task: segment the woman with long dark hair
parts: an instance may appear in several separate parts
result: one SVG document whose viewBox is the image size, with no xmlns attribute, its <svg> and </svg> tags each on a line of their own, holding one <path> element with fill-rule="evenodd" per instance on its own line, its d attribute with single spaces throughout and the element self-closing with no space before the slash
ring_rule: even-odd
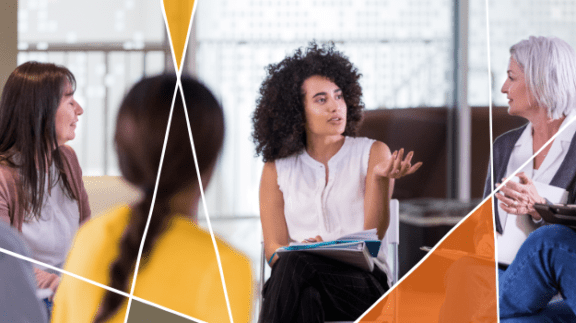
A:
<svg viewBox="0 0 576 323">
<path fill-rule="evenodd" d="M 142 191 L 143 198 L 132 207 L 123 207 L 90 221 L 79 232 L 66 265 L 67 270 L 119 290 L 130 292 L 139 250 L 152 203 L 158 171 L 160 176 L 134 291 L 135 296 L 201 320 L 211 322 L 228 322 L 228 312 L 216 257 L 210 234 L 197 226 L 196 221 L 200 190 L 180 93 L 176 93 L 167 144 L 164 142 L 171 106 L 175 93 L 176 77 L 164 75 L 139 81 L 130 91 L 122 102 L 117 119 L 115 139 L 120 169 L 124 178 Z M 223 112 L 217 101 L 207 88 L 193 79 L 183 77 L 181 81 L 202 183 L 208 183 L 222 145 L 224 134 Z M 55 299 L 54 322 L 124 322 L 127 302 L 123 296 L 65 276 Z M 248 322 L 250 313 L 251 276 L 249 263 L 244 256 L 217 239 L 233 316 L 235 322 Z M 165 154 L 162 169 L 158 167 L 165 143 Z"/>
<path fill-rule="evenodd" d="M 386 144 L 366 138 L 355 138 L 364 107 L 358 71 L 346 57 L 332 46 L 322 46 L 312 43 L 307 49 L 300 49 L 277 64 L 268 66 L 268 74 L 262 85 L 253 118 L 254 128 L 253 136 L 257 154 L 262 155 L 265 163 L 261 179 L 260 194 L 260 215 L 262 224 L 266 257 L 273 273 L 263 289 L 264 300 L 259 322 L 323 322 L 327 320 L 355 320 L 389 288 L 389 271 L 384 252 L 380 251 L 374 271 L 367 272 L 347 264 L 307 253 L 293 252 L 279 256 L 275 251 L 291 242 L 333 240 L 344 235 L 364 230 L 376 229 L 379 240 L 383 238 L 389 223 L 389 204 L 394 179 L 414 172 L 422 163 L 411 166 L 412 151 L 403 161 L 403 149 L 392 154 Z"/>
<path fill-rule="evenodd" d="M 20 232 L 30 249 L 32 258 L 57 267 L 62 267 L 73 238 L 80 225 L 90 217 L 90 211 L 79 162 L 72 148 L 64 144 L 68 141 L 74 139 L 77 120 L 84 111 L 73 97 L 76 83 L 73 75 L 67 68 L 48 63 L 28 62 L 17 67 L 10 75 L 5 85 L 0 102 L 0 220 L 5 221 Z M 38 288 L 49 288 L 55 291 L 60 279 L 58 274 L 42 268 L 35 268 Z"/>
</svg>

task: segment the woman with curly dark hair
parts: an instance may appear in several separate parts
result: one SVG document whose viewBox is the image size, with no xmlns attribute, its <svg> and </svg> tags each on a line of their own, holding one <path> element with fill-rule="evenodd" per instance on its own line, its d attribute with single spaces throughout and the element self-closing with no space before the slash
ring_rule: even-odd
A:
<svg viewBox="0 0 576 323">
<path fill-rule="evenodd" d="M 394 179 L 415 172 L 422 163 L 411 166 L 412 151 L 403 159 L 403 149 L 392 154 L 384 143 L 365 138 L 354 138 L 364 107 L 361 99 L 362 91 L 358 81 L 361 75 L 345 56 L 331 46 L 320 46 L 312 42 L 306 50 L 298 49 L 294 55 L 268 67 L 268 74 L 261 87 L 256 110 L 253 117 L 256 151 L 265 160 L 260 187 L 260 209 L 266 257 L 273 273 L 263 289 L 264 300 L 259 322 L 323 322 L 327 320 L 352 320 L 357 318 L 388 289 L 389 281 L 385 254 L 380 253 L 373 272 L 364 271 L 350 265 L 310 254 L 297 252 L 285 253 L 280 257 L 274 251 L 295 241 L 315 242 L 335 239 L 343 235 L 375 228 L 379 239 L 383 238 L 389 223 L 389 203 Z"/>
</svg>

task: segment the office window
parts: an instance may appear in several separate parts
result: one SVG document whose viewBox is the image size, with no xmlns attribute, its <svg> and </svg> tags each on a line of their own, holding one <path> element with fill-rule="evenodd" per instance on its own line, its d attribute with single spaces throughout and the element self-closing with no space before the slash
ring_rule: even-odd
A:
<svg viewBox="0 0 576 323">
<path fill-rule="evenodd" d="M 75 139 L 69 143 L 75 150 L 78 155 L 84 175 L 119 175 L 112 139 L 115 125 L 116 113 L 121 99 L 130 86 L 144 75 L 161 73 L 164 69 L 165 50 L 163 45 L 165 29 L 160 4 L 157 0 L 138 1 L 134 0 L 111 1 L 111 0 L 80 2 L 68 0 L 21 0 L 18 4 L 18 65 L 30 60 L 60 64 L 70 69 L 77 79 L 77 88 L 75 97 L 85 110 L 79 121 Z"/>
<path fill-rule="evenodd" d="M 363 75 L 361 82 L 364 93 L 364 101 L 368 109 L 387 108 L 436 107 L 449 105 L 452 96 L 453 42 L 453 2 L 449 0 L 375 1 L 366 0 L 358 1 L 345 0 L 327 1 L 305 0 L 298 1 L 214 0 L 198 3 L 196 18 L 197 28 L 196 59 L 198 75 L 219 97 L 224 107 L 227 123 L 227 134 L 223 154 L 216 174 L 207 194 L 211 215 L 235 216 L 244 215 L 258 215 L 258 188 L 262 164 L 259 158 L 254 158 L 254 146 L 251 140 L 251 118 L 260 85 L 265 75 L 265 66 L 279 61 L 299 47 L 306 46 L 312 39 L 320 43 L 334 41 L 338 49 L 346 54 Z"/>
<path fill-rule="evenodd" d="M 468 105 L 474 107 L 487 107 L 489 103 L 488 65 L 487 34 L 486 5 L 485 1 L 469 1 L 468 48 Z"/>
<path fill-rule="evenodd" d="M 576 49 L 576 38 L 573 33 L 576 28 L 576 2 L 567 0 L 528 0 L 524 1 L 502 0 L 490 0 L 489 4 L 490 16 L 491 59 L 493 84 L 492 89 L 493 102 L 495 106 L 508 106 L 506 95 L 499 92 L 505 80 L 510 56 L 509 48 L 516 43 L 531 36 L 552 36 L 560 38 L 569 43 L 572 47 Z"/>
</svg>

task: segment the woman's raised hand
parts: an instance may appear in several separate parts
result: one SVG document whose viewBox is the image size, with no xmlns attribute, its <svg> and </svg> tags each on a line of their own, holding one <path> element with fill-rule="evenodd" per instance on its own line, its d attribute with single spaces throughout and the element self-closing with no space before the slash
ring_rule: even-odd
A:
<svg viewBox="0 0 576 323">
<path fill-rule="evenodd" d="M 384 161 L 374 167 L 374 173 L 379 176 L 383 177 L 387 177 L 393 179 L 397 179 L 402 177 L 413 173 L 421 167 L 422 163 L 423 162 L 419 162 L 411 166 L 411 160 L 413 156 L 413 151 L 410 151 L 404 159 L 404 149 L 402 148 L 398 151 L 394 151 L 391 157 L 388 161 Z"/>
<path fill-rule="evenodd" d="M 538 194 L 537 190 L 532 180 L 526 176 L 525 172 L 521 172 L 516 175 L 520 180 L 520 183 L 510 181 L 499 190 L 501 191 L 495 194 L 500 201 L 500 207 L 508 213 L 518 215 L 529 214 L 536 220 L 541 220 L 540 216 L 534 208 L 534 204 L 537 203 L 545 204 L 546 200 Z M 500 183 L 496 183 L 496 187 L 500 186 Z M 504 177 L 502 180 L 506 180 Z"/>
</svg>

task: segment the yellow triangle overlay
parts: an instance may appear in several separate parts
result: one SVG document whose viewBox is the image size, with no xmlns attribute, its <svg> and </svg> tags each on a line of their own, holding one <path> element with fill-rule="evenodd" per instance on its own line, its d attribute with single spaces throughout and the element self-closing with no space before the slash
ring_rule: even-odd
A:
<svg viewBox="0 0 576 323">
<path fill-rule="evenodd" d="M 362 323 L 385 322 L 414 322 L 418 323 L 437 322 L 441 323 L 454 322 L 471 322 L 492 323 L 498 322 L 496 296 L 496 270 L 492 208 L 492 197 L 488 199 L 457 227 L 410 273 L 396 285 L 393 289 L 358 321 Z"/>
<path fill-rule="evenodd" d="M 177 70 L 180 71 L 182 59 L 184 53 L 185 45 L 187 40 L 189 27 L 191 22 L 195 0 L 163 0 L 163 4 L 164 6 L 171 44 L 171 48 L 176 60 Z"/>
</svg>

